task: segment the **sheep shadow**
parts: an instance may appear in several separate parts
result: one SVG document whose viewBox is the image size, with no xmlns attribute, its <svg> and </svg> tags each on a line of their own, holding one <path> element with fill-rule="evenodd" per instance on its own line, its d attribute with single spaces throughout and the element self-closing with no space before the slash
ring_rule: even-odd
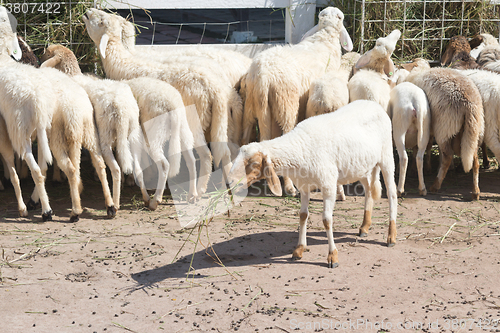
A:
<svg viewBox="0 0 500 333">
<path fill-rule="evenodd" d="M 327 267 L 326 258 L 327 247 L 328 243 L 325 232 L 315 231 L 308 233 L 307 241 L 309 246 L 321 245 L 325 252 L 325 263 L 308 261 L 308 253 L 300 260 L 293 260 L 291 255 L 297 241 L 298 233 L 294 231 L 275 231 L 271 232 L 264 232 L 241 236 L 223 242 L 217 243 L 212 246 L 188 255 L 181 257 L 174 262 L 152 269 L 145 270 L 130 275 L 137 284 L 131 288 L 132 291 L 148 289 L 154 287 L 157 283 L 169 279 L 188 278 L 199 279 L 209 277 L 201 271 L 220 266 L 216 258 L 231 272 L 237 271 L 248 266 L 285 265 L 289 264 L 296 265 Z M 360 239 L 356 233 L 334 232 L 334 237 L 336 245 L 356 243 L 386 246 L 385 242 L 368 239 Z M 192 271 L 189 270 L 192 261 Z"/>
</svg>

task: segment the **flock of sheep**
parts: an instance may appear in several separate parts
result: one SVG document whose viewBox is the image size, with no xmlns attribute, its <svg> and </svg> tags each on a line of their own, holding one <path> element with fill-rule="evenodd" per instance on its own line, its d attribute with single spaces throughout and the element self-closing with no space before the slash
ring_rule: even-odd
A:
<svg viewBox="0 0 500 333">
<path fill-rule="evenodd" d="M 358 235 L 366 236 L 370 227 L 373 202 L 381 196 L 380 172 L 384 177 L 390 210 L 387 246 L 395 245 L 397 196 L 403 194 L 408 157 L 405 148 L 418 148 L 416 156 L 420 195 L 427 195 L 423 174 L 424 153 L 435 139 L 440 149 L 440 168 L 430 192 L 439 189 L 455 154 L 460 155 L 465 172 L 473 169 L 473 199 L 480 199 L 478 147 L 484 142 L 500 159 L 499 119 L 495 108 L 500 102 L 500 76 L 493 71 L 499 69 L 500 47 L 497 40 L 482 34 L 469 43 L 464 37 L 453 38 L 443 58 L 444 67 L 431 69 L 427 61 L 419 59 L 398 69 L 390 58 L 402 33 L 398 30 L 378 39 L 373 49 L 362 55 L 352 52 L 352 42 L 343 24 L 343 12 L 330 6 L 319 13 L 319 22 L 297 45 L 277 46 L 260 53 L 251 59 L 239 53 L 201 46 L 189 51 L 148 52 L 135 50 L 135 27 L 122 17 L 91 8 L 82 17 L 89 35 L 98 48 L 107 79 L 81 73 L 76 57 L 70 50 L 60 45 L 51 45 L 45 50 L 40 68 L 19 62 L 22 52 L 16 33 L 16 19 L 0 5 L 0 149 L 6 174 L 12 183 L 17 197 L 19 214 L 25 216 L 40 203 L 43 221 L 50 220 L 52 213 L 45 187 L 46 172 L 53 156 L 57 166 L 68 178 L 72 203 L 71 221 L 77 221 L 82 212 L 81 201 L 80 157 L 82 147 L 87 149 L 102 185 L 108 217 L 113 217 L 119 208 L 122 173 L 133 174 L 148 208 L 155 209 L 162 200 L 166 179 L 178 174 L 183 156 L 189 172 L 189 201 L 196 201 L 205 193 L 213 164 L 222 166 L 225 179 L 231 186 L 248 186 L 263 178 L 274 195 L 283 195 L 279 175 L 284 177 L 284 190 L 292 196 L 299 190 L 301 198 L 299 241 L 293 253 L 293 259 L 300 259 L 306 247 L 306 230 L 310 192 L 320 188 L 324 200 L 323 219 L 329 242 L 328 267 L 338 266 L 338 255 L 332 232 L 332 216 L 335 200 L 345 200 L 342 185 L 360 181 L 365 190 L 365 213 Z M 24 203 L 14 162 L 14 152 L 26 161 L 36 185 L 27 207 Z M 144 148 L 155 163 L 159 175 L 155 194 L 151 199 L 145 186 L 139 159 Z M 395 185 L 394 142 L 400 162 L 399 185 Z M 111 193 L 106 174 L 106 165 L 111 171 L 113 188 Z M 32 143 L 37 138 L 38 160 L 33 156 Z M 200 167 L 197 171 L 193 148 L 198 153 Z M 190 105 L 196 108 L 194 115 L 186 110 Z M 168 154 L 163 148 L 168 140 Z"/>
</svg>

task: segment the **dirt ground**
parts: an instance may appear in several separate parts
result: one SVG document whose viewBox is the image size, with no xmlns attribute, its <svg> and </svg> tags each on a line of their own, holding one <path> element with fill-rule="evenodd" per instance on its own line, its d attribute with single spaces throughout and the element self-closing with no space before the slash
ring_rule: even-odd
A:
<svg viewBox="0 0 500 333">
<path fill-rule="evenodd" d="M 365 332 L 500 332 L 500 306 L 500 245 L 500 171 L 483 169 L 480 176 L 481 200 L 471 202 L 472 175 L 458 171 L 449 173 L 440 193 L 419 197 L 415 178 L 408 178 L 406 197 L 399 199 L 397 246 L 390 248 L 385 247 L 388 224 L 388 204 L 384 197 L 376 203 L 371 231 L 367 238 L 358 238 L 357 233 L 363 217 L 363 196 L 351 195 L 343 202 L 337 202 L 334 213 L 334 236 L 339 252 L 339 268 L 327 269 L 327 241 L 321 220 L 321 193 L 314 193 L 310 206 L 311 216 L 308 232 L 308 250 L 301 261 L 291 261 L 291 255 L 297 239 L 299 199 L 250 196 L 227 215 L 217 216 L 204 228 L 181 229 L 171 199 L 152 212 L 142 208 L 138 188 L 124 188 L 121 209 L 115 219 L 107 219 L 100 185 L 90 177 L 85 178 L 82 201 L 86 209 L 79 222 L 68 224 L 70 203 L 68 185 L 47 185 L 55 216 L 52 222 L 41 223 L 40 211 L 30 212 L 29 218 L 18 218 L 12 187 L 0 193 L 0 296 L 1 332 L 232 332 L 352 331 Z M 24 197 L 28 198 L 33 185 L 26 180 L 23 185 Z M 429 187 L 434 177 L 427 176 L 426 182 Z"/>
</svg>

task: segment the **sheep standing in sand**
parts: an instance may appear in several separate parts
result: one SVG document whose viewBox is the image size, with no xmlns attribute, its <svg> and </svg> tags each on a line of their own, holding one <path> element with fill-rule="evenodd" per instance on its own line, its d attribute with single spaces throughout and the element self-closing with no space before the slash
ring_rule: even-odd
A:
<svg viewBox="0 0 500 333">
<path fill-rule="evenodd" d="M 101 80 L 91 76 L 82 75 L 76 58 L 70 50 L 60 45 L 51 45 L 47 49 L 43 57 L 42 67 L 54 67 L 69 75 L 86 90 L 93 104 L 100 142 L 106 162 L 112 171 L 114 186 L 113 194 L 116 207 L 119 207 L 121 167 L 125 173 L 130 173 L 134 163 L 134 171 L 140 187 L 146 205 L 153 210 L 161 203 L 167 177 L 173 177 L 179 172 L 181 151 L 186 160 L 187 167 L 190 173 L 190 182 L 188 200 L 196 200 L 198 196 L 196 188 L 196 169 L 194 156 L 192 152 L 194 142 L 193 135 L 189 127 L 181 96 L 174 88 L 162 81 L 146 77 L 123 81 Z M 140 124 L 151 131 L 146 134 L 147 147 L 152 159 L 158 167 L 158 182 L 153 200 L 149 198 L 142 176 L 142 171 L 138 160 L 140 153 L 142 137 Z M 163 154 L 163 147 L 169 139 L 169 161 Z M 117 147 L 119 166 L 113 155 L 111 148 Z M 207 149 L 202 137 L 202 145 Z M 200 128 L 199 133 L 203 134 Z"/>
<path fill-rule="evenodd" d="M 425 196 L 427 193 L 423 173 L 423 158 L 430 138 L 431 122 L 431 117 L 427 98 L 423 90 L 411 83 L 407 82 L 403 82 L 392 89 L 387 110 L 388 114 L 392 121 L 394 143 L 398 151 L 400 167 L 398 189 L 398 197 L 404 193 L 404 187 L 408 162 L 408 158 L 405 147 L 411 148 L 418 147 L 418 151 L 416 155 L 416 160 L 419 182 L 419 194 Z"/>
<path fill-rule="evenodd" d="M 120 82 L 108 80 L 96 80 L 91 77 L 82 75 L 75 55 L 68 49 L 61 45 L 50 45 L 42 57 L 42 68 L 49 67 L 54 67 L 72 76 L 73 80 L 85 89 L 92 104 L 99 137 L 99 142 L 104 160 L 110 169 L 113 180 L 113 201 L 116 209 L 120 208 L 121 173 L 130 174 L 133 170 L 132 146 L 140 147 L 139 109 L 131 90 L 126 84 Z M 113 153 L 113 149 L 116 149 L 118 162 Z"/>
<path fill-rule="evenodd" d="M 249 70 L 245 77 L 245 92 L 246 96 L 243 117 L 243 144 L 247 144 L 257 119 L 259 127 L 261 141 L 270 139 L 292 130 L 301 118 L 304 118 L 308 91 L 313 80 L 322 76 L 325 72 L 338 70 L 340 66 L 341 52 L 341 45 L 350 52 L 352 48 L 352 42 L 343 24 L 344 14 L 338 9 L 330 6 L 321 11 L 318 16 L 319 22 L 316 32 L 295 45 L 279 46 L 263 51 L 254 58 Z M 296 192 L 291 181 L 285 177 L 285 191 L 293 196 Z M 303 113 L 300 118 L 299 113 Z"/>
<path fill-rule="evenodd" d="M 443 68 L 433 68 L 429 70 L 412 73 L 407 77 L 407 81 L 412 83 L 421 88 L 427 96 L 431 112 L 432 124 L 432 131 L 440 149 L 441 157 L 439 171 L 435 181 L 430 189 L 432 193 L 440 189 L 452 160 L 454 153 L 461 156 L 463 167 L 466 172 L 472 169 L 473 173 L 473 185 L 472 196 L 473 200 L 478 200 L 480 195 L 479 184 L 479 163 L 477 154 L 478 146 L 482 141 L 484 133 L 484 117 L 482 101 L 480 93 L 472 80 L 453 69 Z"/>
<path fill-rule="evenodd" d="M 357 62 L 353 70 L 354 74 L 348 83 L 349 93 L 349 100 L 352 101 L 363 99 L 378 102 L 386 111 L 390 97 L 390 86 L 388 80 L 394 73 L 395 69 L 391 56 L 401 35 L 400 30 L 394 30 L 386 37 L 378 38 L 374 47 L 363 55 Z"/>
<path fill-rule="evenodd" d="M 333 239 L 332 220 L 337 185 L 351 183 L 359 180 L 365 188 L 365 206 L 363 223 L 359 231 L 360 236 L 366 236 L 371 223 L 371 215 L 373 207 L 373 200 L 380 198 L 381 186 L 378 176 L 382 170 L 389 201 L 389 233 L 387 241 L 388 246 L 394 245 L 396 241 L 397 196 L 394 180 L 394 165 L 390 119 L 380 105 L 371 101 L 356 101 L 332 113 L 312 117 L 301 122 L 290 132 L 274 139 L 246 145 L 241 147 L 239 155 L 235 160 L 230 176 L 232 184 L 236 184 L 242 179 L 246 179 L 242 185 L 247 187 L 261 179 L 266 179 L 269 187 L 275 195 L 280 196 L 282 191 L 278 175 L 287 176 L 293 180 L 301 194 L 299 238 L 298 244 L 293 253 L 293 259 L 301 259 L 306 246 L 306 226 L 309 215 L 308 206 L 311 190 L 320 189 L 323 196 L 323 223 L 327 233 L 329 248 L 327 261 L 330 268 L 338 266 L 338 252 Z"/>
<path fill-rule="evenodd" d="M 231 154 L 228 144 L 228 115 L 232 108 L 242 108 L 241 104 L 231 105 L 231 95 L 234 89 L 220 80 L 209 71 L 195 65 L 179 64 L 173 65 L 161 64 L 144 59 L 129 52 L 123 45 L 121 39 L 121 24 L 115 16 L 96 9 L 89 9 L 83 17 L 89 35 L 98 47 L 107 77 L 113 79 L 129 79 L 146 76 L 160 79 L 172 85 L 181 93 L 184 105 L 188 106 L 194 104 L 198 113 L 203 130 L 206 134 L 210 133 L 211 148 L 215 166 L 221 163 L 226 176 L 231 166 Z M 201 174 L 210 174 L 210 170 L 200 170 Z"/>
</svg>

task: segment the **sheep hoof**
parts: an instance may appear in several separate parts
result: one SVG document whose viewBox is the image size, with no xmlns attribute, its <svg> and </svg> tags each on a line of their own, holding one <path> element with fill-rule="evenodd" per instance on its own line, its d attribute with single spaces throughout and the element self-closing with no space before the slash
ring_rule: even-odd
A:
<svg viewBox="0 0 500 333">
<path fill-rule="evenodd" d="M 149 206 L 149 209 L 153 211 L 157 209 L 158 205 L 159 202 L 156 200 L 150 200 L 149 204 L 148 208 Z"/>
<path fill-rule="evenodd" d="M 117 210 L 114 206 L 111 206 L 107 207 L 107 217 L 110 218 L 114 218 L 116 215 Z"/>
<path fill-rule="evenodd" d="M 391 247 L 395 246 L 395 242 L 388 242 L 387 245 L 387 247 Z"/>
<path fill-rule="evenodd" d="M 398 189 L 397 193 L 397 197 L 401 198 L 402 197 L 406 194 L 405 193 L 404 191 L 399 191 Z"/>
<path fill-rule="evenodd" d="M 28 210 L 26 209 L 22 210 L 19 210 L 19 216 L 22 217 L 28 217 Z"/>
<path fill-rule="evenodd" d="M 27 209 L 30 210 L 34 210 L 38 208 L 40 204 L 40 201 L 37 203 L 34 202 L 33 199 L 30 198 L 30 199 L 27 204 Z"/>
<path fill-rule="evenodd" d="M 334 268 L 338 267 L 338 251 L 339 250 L 335 249 L 333 251 L 328 254 L 328 267 L 330 268 Z"/>
<path fill-rule="evenodd" d="M 52 221 L 52 215 L 53 211 L 51 210 L 46 213 L 43 213 L 42 216 L 42 221 L 44 222 L 48 221 Z"/>
<path fill-rule="evenodd" d="M 298 245 L 294 250 L 292 256 L 292 260 L 300 260 L 302 257 L 305 250 L 305 246 L 303 245 Z"/>
<path fill-rule="evenodd" d="M 361 232 L 360 230 L 359 235 L 359 237 L 367 237 L 368 235 L 369 234 L 365 232 Z"/>
<path fill-rule="evenodd" d="M 426 196 L 427 194 L 427 190 L 425 189 L 421 190 L 419 190 L 420 197 L 421 196 Z"/>
<path fill-rule="evenodd" d="M 70 218 L 70 223 L 74 223 L 79 221 L 79 215 L 71 215 Z"/>
<path fill-rule="evenodd" d="M 475 201 L 479 200 L 480 196 L 480 195 L 479 191 L 478 193 L 472 193 L 472 200 Z"/>
<path fill-rule="evenodd" d="M 440 188 L 438 188 L 433 185 L 429 190 L 429 192 L 433 193 L 437 193 L 439 189 Z"/>
<path fill-rule="evenodd" d="M 339 266 L 338 262 L 332 263 L 334 262 L 329 262 L 328 264 L 328 268 L 333 269 L 333 268 L 337 268 Z"/>
</svg>

